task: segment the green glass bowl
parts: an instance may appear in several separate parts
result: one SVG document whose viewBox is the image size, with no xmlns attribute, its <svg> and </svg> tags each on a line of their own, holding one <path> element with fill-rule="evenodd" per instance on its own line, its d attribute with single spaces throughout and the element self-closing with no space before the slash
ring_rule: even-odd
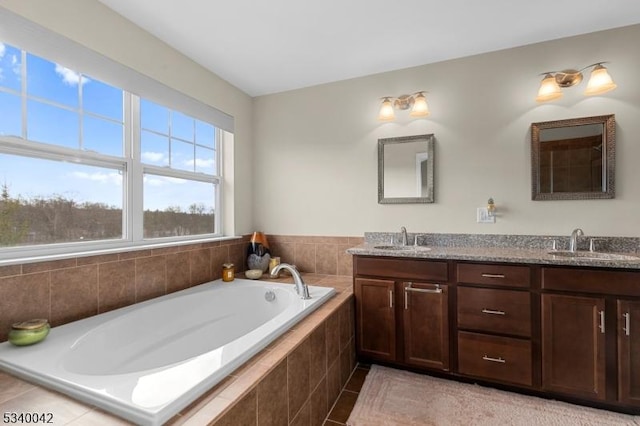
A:
<svg viewBox="0 0 640 426">
<path fill-rule="evenodd" d="M 46 324 L 41 327 L 36 329 L 13 329 L 9 332 L 8 339 L 11 344 L 18 346 L 26 346 L 34 344 L 39 342 L 45 339 L 49 333 L 50 329 L 49 324 Z"/>
</svg>

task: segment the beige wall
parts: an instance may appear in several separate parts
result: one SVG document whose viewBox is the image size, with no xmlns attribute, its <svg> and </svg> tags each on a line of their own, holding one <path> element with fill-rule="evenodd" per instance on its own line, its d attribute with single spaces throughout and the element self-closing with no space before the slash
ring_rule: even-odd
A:
<svg viewBox="0 0 640 426">
<path fill-rule="evenodd" d="M 640 156 L 640 147 L 636 135 L 640 134 L 640 80 L 635 76 L 640 68 L 639 25 L 407 69 L 251 99 L 250 97 L 108 9 L 96 0 L 5 0 L 2 6 L 235 117 L 236 127 L 234 146 L 234 219 L 236 234 L 260 230 L 273 234 L 300 235 L 357 236 L 366 231 L 394 231 L 403 225 L 413 232 L 452 232 L 542 234 L 567 234 L 578 225 L 589 235 L 613 235 L 640 236 L 637 220 L 640 215 L 640 169 L 633 164 Z M 614 200 L 532 202 L 530 198 L 529 124 L 533 122 L 614 113 L 617 120 L 617 194 Z M 435 204 L 420 205 L 378 205 L 377 200 L 377 138 L 434 133 L 436 138 Z M 542 71 L 582 66 L 607 60 L 619 88 L 604 96 L 587 98 L 581 94 L 586 84 L 565 91 L 565 99 L 540 106 L 534 100 Z M 432 116 L 425 120 L 408 120 L 406 113 L 399 113 L 397 122 L 380 124 L 376 119 L 380 96 L 409 93 L 427 89 Z M 496 224 L 475 224 L 475 208 L 484 205 L 490 196 L 496 200 L 499 216 Z"/>
<path fill-rule="evenodd" d="M 582 227 L 587 235 L 640 236 L 640 166 L 640 80 L 636 77 L 640 64 L 640 25 L 517 48 L 256 98 L 254 113 L 255 156 L 256 160 L 254 204 L 256 228 L 269 232 L 296 235 L 360 235 L 365 231 L 398 231 L 403 224 L 412 232 L 446 232 L 538 234 L 568 234 L 577 226 Z M 530 122 L 606 114 L 615 113 L 617 122 L 616 196 L 614 200 L 568 201 L 532 201 L 530 193 Z M 435 133 L 435 204 L 411 205 L 378 205 L 377 200 L 377 138 Z M 562 100 L 547 104 L 538 104 L 534 101 L 543 71 L 587 66 L 597 61 L 609 61 L 608 67 L 618 86 L 617 90 L 600 97 L 583 97 L 586 82 L 567 90 Z M 407 113 L 398 113 L 396 123 L 379 123 L 376 119 L 380 96 L 411 93 L 426 89 L 432 115 L 426 120 L 408 120 Z M 496 224 L 476 224 L 476 207 L 484 206 L 489 196 L 495 199 L 499 216 Z"/>
<path fill-rule="evenodd" d="M 233 116 L 235 120 L 235 131 L 232 146 L 234 150 L 235 186 L 234 194 L 227 193 L 235 203 L 235 216 L 225 220 L 229 228 L 234 229 L 237 236 L 253 231 L 252 204 L 252 170 L 250 162 L 245 161 L 252 155 L 252 100 L 249 96 L 192 61 L 95 0 L 7 0 L 2 2 L 2 6 L 42 26 L 66 37 L 177 90 Z"/>
</svg>

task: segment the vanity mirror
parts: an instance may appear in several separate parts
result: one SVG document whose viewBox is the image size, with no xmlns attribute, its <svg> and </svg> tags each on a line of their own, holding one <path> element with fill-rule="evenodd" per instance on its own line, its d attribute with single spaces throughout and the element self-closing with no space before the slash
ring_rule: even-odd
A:
<svg viewBox="0 0 640 426">
<path fill-rule="evenodd" d="M 378 141 L 378 203 L 383 204 L 434 203 L 434 138 L 433 134 L 422 135 L 380 139 Z"/>
<path fill-rule="evenodd" d="M 615 115 L 608 115 L 532 123 L 531 128 L 532 200 L 573 200 L 615 198 Z"/>
</svg>

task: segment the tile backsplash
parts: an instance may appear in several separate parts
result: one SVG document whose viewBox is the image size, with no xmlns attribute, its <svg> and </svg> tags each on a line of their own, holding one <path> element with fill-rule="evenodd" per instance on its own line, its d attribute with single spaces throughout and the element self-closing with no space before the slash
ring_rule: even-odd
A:
<svg viewBox="0 0 640 426">
<path fill-rule="evenodd" d="M 0 267 L 0 298 L 2 305 L 0 312 L 0 342 L 6 340 L 11 324 L 34 318 L 48 318 L 52 327 L 129 305 L 220 278 L 223 263 L 230 262 L 235 263 L 237 272 L 244 271 L 249 234 L 240 239 L 124 252 L 120 253 L 14 265 Z M 364 238 L 352 237 L 314 237 L 267 235 L 272 255 L 281 257 L 282 262 L 295 264 L 303 272 L 331 275 L 352 275 L 351 256 L 344 251 L 348 248 L 362 243 Z"/>
</svg>

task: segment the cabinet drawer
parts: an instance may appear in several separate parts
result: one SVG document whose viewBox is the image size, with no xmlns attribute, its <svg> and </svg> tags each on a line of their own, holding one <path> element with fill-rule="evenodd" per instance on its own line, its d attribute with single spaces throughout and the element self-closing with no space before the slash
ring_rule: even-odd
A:
<svg viewBox="0 0 640 426">
<path fill-rule="evenodd" d="M 492 336 L 467 332 L 458 332 L 458 352 L 459 372 L 462 374 L 509 383 L 532 386 L 532 363 L 531 344 L 530 340 Z"/>
<path fill-rule="evenodd" d="M 530 296 L 529 292 L 505 290 L 464 287 L 457 288 L 458 294 L 458 308 L 457 315 L 459 328 L 529 337 L 531 333 L 531 307 Z"/>
<path fill-rule="evenodd" d="M 457 263 L 457 279 L 459 283 L 480 284 L 526 288 L 530 288 L 530 268 L 527 266 L 519 266 L 492 264 L 479 264 Z"/>
<path fill-rule="evenodd" d="M 446 261 L 439 261 L 407 259 L 356 256 L 354 260 L 355 264 L 355 271 L 357 275 L 364 275 L 393 278 L 394 280 L 439 281 L 447 281 L 448 277 L 448 269 Z"/>
<path fill-rule="evenodd" d="M 603 294 L 610 294 L 618 296 L 640 296 L 640 273 L 632 271 L 619 271 L 588 269 L 581 269 L 544 267 L 542 270 L 542 281 L 541 285 L 543 289 L 576 292 L 594 293 Z"/>
</svg>

